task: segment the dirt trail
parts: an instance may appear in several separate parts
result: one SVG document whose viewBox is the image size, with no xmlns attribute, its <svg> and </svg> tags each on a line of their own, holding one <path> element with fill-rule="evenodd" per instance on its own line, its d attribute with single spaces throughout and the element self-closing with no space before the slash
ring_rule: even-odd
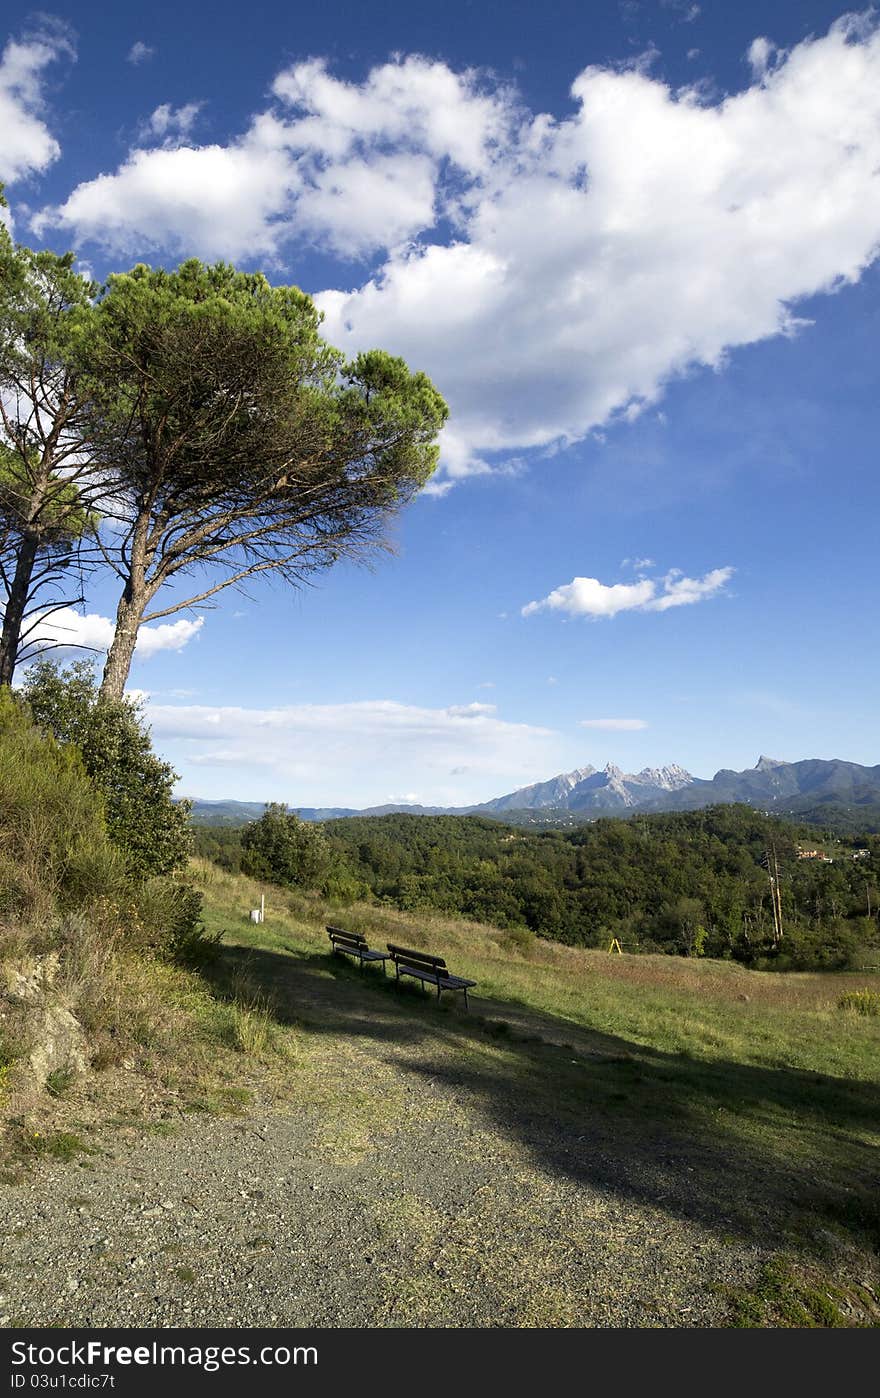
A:
<svg viewBox="0 0 880 1398">
<path fill-rule="evenodd" d="M 603 1046 L 574 1031 L 564 1046 L 492 1035 L 491 1018 L 438 1009 L 421 996 L 382 993 L 350 972 L 278 957 L 267 967 L 307 1045 L 290 1067 L 292 1103 L 258 1103 L 245 1118 L 183 1117 L 171 1135 L 97 1133 L 97 1153 L 67 1163 L 43 1161 L 19 1184 L 0 1188 L 0 1316 L 6 1325 L 283 1326 L 701 1326 L 724 1323 L 726 1287 L 750 1285 L 769 1251 L 727 1220 L 721 1199 L 709 1206 L 687 1192 L 697 1161 L 684 1159 L 674 1138 L 648 1132 L 637 1150 L 615 1150 L 613 1129 L 572 1108 L 571 1081 L 557 1102 L 547 1088 L 557 1078 L 587 1073 Z"/>
</svg>

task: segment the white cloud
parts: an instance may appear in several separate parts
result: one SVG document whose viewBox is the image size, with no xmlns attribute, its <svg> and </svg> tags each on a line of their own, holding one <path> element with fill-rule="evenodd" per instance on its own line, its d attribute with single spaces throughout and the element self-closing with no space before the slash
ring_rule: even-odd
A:
<svg viewBox="0 0 880 1398">
<path fill-rule="evenodd" d="M 453 408 L 435 495 L 465 475 L 484 474 L 517 453 L 577 441 L 608 422 L 630 420 L 658 401 L 670 379 L 696 366 L 722 367 L 729 350 L 799 329 L 795 306 L 804 298 L 858 280 L 880 248 L 880 26 L 870 15 L 848 16 L 785 53 L 760 39 L 749 48 L 753 85 L 713 103 L 702 87 L 672 89 L 640 63 L 617 69 L 586 67 L 572 83 L 573 111 L 563 119 L 525 113 L 509 89 L 491 86 L 485 77 L 414 56 L 378 66 L 360 84 L 341 82 L 318 60 L 294 65 L 275 78 L 273 104 L 226 144 L 133 150 L 118 170 L 79 185 L 59 207 L 42 211 L 36 229 L 56 226 L 118 249 L 153 247 L 211 257 L 280 259 L 285 248 L 302 237 L 349 256 L 383 253 L 380 268 L 353 289 L 328 289 L 318 297 L 328 337 L 348 351 L 381 343 L 431 374 Z"/>
<path fill-rule="evenodd" d="M 687 577 L 678 570 L 672 570 L 661 579 L 640 578 L 636 583 L 607 585 L 592 577 L 576 577 L 569 583 L 558 587 L 542 600 L 530 602 L 521 609 L 522 616 L 529 616 L 543 610 L 562 611 L 574 617 L 612 617 L 623 611 L 664 611 L 676 606 L 689 605 L 717 595 L 729 580 L 734 570 L 729 567 L 712 570 L 699 580 Z"/>
<path fill-rule="evenodd" d="M 272 254 L 276 244 L 275 218 L 280 194 L 289 186 L 290 172 L 282 151 L 252 151 L 247 142 L 239 146 L 134 150 L 117 175 L 103 175 L 76 188 L 56 217 L 44 212 L 32 221 L 38 235 L 56 223 L 75 228 L 79 237 L 103 243 L 122 251 L 133 251 L 144 244 L 176 247 L 180 252 L 197 251 L 208 258 L 238 258 L 247 250 L 251 255 Z"/>
<path fill-rule="evenodd" d="M 62 608 L 44 617 L 28 636 L 28 646 L 39 645 L 74 649 L 81 648 L 96 651 L 107 651 L 112 641 L 116 625 L 111 619 L 94 613 L 82 615 L 69 608 Z M 201 629 L 204 619 L 200 617 L 193 621 L 182 619 L 174 623 L 140 627 L 135 654 L 135 659 L 144 660 L 163 650 L 180 651 Z"/>
<path fill-rule="evenodd" d="M 777 51 L 776 47 L 767 37 L 759 36 L 754 39 L 747 52 L 747 60 L 755 78 L 759 80 L 763 79 L 771 67 L 773 58 Z"/>
<path fill-rule="evenodd" d="M 71 32 L 59 22 L 47 19 L 38 30 L 8 41 L 0 58 L 0 179 L 9 182 L 46 170 L 60 156 L 60 146 L 45 122 L 45 69 L 62 57 L 75 58 L 75 50 Z"/>
<path fill-rule="evenodd" d="M 647 580 L 631 584 L 604 585 L 596 578 L 576 577 L 570 583 L 557 588 L 541 601 L 533 601 L 522 608 L 522 616 L 529 616 L 541 610 L 561 610 L 575 616 L 613 616 L 622 611 L 644 608 L 654 595 L 655 584 Z"/>
<path fill-rule="evenodd" d="M 724 587 L 731 577 L 734 570 L 728 567 L 711 570 L 701 579 L 693 579 L 682 575 L 676 571 L 669 573 L 663 581 L 664 591 L 646 606 L 646 610 L 663 611 L 673 607 L 692 604 L 714 596 Z"/>
<path fill-rule="evenodd" d="M 563 756 L 560 736 L 545 728 L 502 720 L 489 705 L 462 704 L 441 708 L 418 707 L 388 700 L 333 704 L 300 704 L 263 710 L 235 707 L 149 705 L 147 715 L 157 741 L 182 773 L 188 789 L 205 793 L 212 785 L 211 768 L 222 769 L 213 785 L 220 794 L 228 790 L 230 766 L 240 769 L 239 787 L 256 792 L 254 799 L 277 797 L 295 805 L 374 804 L 387 800 L 388 791 L 422 791 L 431 804 L 468 804 L 487 799 L 508 785 L 540 779 Z M 252 773 L 255 768 L 267 769 L 255 787 Z"/>
<path fill-rule="evenodd" d="M 311 152 L 321 158 L 345 159 L 355 150 L 366 150 L 385 142 L 401 148 L 422 150 L 436 160 L 450 159 L 458 168 L 473 175 L 487 170 L 494 148 L 507 136 L 509 96 L 504 90 L 494 93 L 481 90 L 478 77 L 471 69 L 457 75 L 444 63 L 410 55 L 400 61 L 375 67 L 359 87 L 332 77 L 323 61 L 314 60 L 292 66 L 277 77 L 272 90 L 296 114 L 286 136 L 292 147 Z"/>
<path fill-rule="evenodd" d="M 168 103 L 162 104 L 155 109 L 139 129 L 139 139 L 144 140 L 157 139 L 165 146 L 183 144 L 189 137 L 203 105 L 201 102 L 189 102 L 177 108 Z"/>
<path fill-rule="evenodd" d="M 360 87 L 334 79 L 319 60 L 295 65 L 278 75 L 273 85 L 278 107 L 258 114 L 243 134 L 224 145 L 183 146 L 199 106 L 159 107 L 139 133 L 139 144 L 114 174 L 103 174 L 78 186 L 60 207 L 44 209 L 32 223 L 38 234 L 54 225 L 74 230 L 79 237 L 125 251 L 143 242 L 209 257 L 275 257 L 284 243 L 295 237 L 312 240 L 347 257 L 399 246 L 434 225 L 439 210 L 435 201 L 441 164 L 447 162 L 473 179 L 486 170 L 509 119 L 510 101 L 505 90 L 484 94 L 474 73 L 456 74 L 443 63 L 411 56 L 373 69 Z M 177 150 L 168 152 L 169 134 Z"/>
<path fill-rule="evenodd" d="M 135 659 L 148 659 L 160 651 L 169 650 L 179 652 L 198 634 L 204 623 L 204 618 L 200 617 L 192 621 L 184 619 L 171 623 L 141 627 L 135 652 Z"/>
<path fill-rule="evenodd" d="M 604 423 L 633 414 L 658 400 L 669 380 L 696 365 L 720 367 L 730 349 L 798 329 L 793 308 L 801 298 L 855 281 L 876 256 L 880 237 L 880 31 L 848 20 L 795 48 L 748 89 L 711 106 L 698 90 L 676 91 L 644 72 L 586 69 L 572 85 L 579 111 L 562 121 L 540 116 L 523 125 L 487 179 L 471 188 L 459 240 L 449 246 L 416 246 L 393 254 L 375 276 L 353 292 L 328 291 L 319 297 L 329 337 L 349 349 L 372 343 L 386 343 L 434 376 L 453 408 L 444 448 L 444 479 L 485 471 L 490 454 L 577 440 Z"/>
<path fill-rule="evenodd" d="M 656 566 L 655 560 L 649 557 L 626 557 L 621 562 L 621 568 L 631 568 L 635 571 L 640 572 L 652 568 Z"/>
<path fill-rule="evenodd" d="M 397 243 L 434 222 L 434 170 L 431 161 L 422 155 L 375 155 L 369 162 L 355 159 L 320 170 L 303 189 L 296 206 L 296 218 L 300 227 L 318 239 L 323 236 L 338 253 L 355 256 Z"/>
<path fill-rule="evenodd" d="M 126 57 L 126 61 L 134 66 L 138 66 L 145 62 L 149 61 L 155 54 L 155 48 L 141 40 L 137 40 L 130 48 Z"/>
<path fill-rule="evenodd" d="M 646 721 L 640 719 L 626 718 L 599 718 L 579 721 L 579 727 L 609 731 L 634 731 L 647 729 L 648 725 Z"/>
</svg>

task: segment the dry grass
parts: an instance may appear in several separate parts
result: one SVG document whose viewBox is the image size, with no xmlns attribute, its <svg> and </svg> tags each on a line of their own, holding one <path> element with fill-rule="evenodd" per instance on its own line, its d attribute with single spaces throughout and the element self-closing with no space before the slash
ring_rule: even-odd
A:
<svg viewBox="0 0 880 1398">
<path fill-rule="evenodd" d="M 775 973 L 750 970 L 735 963 L 657 955 L 619 955 L 536 939 L 522 947 L 511 941 L 509 931 L 435 914 L 414 914 L 362 903 L 344 909 L 314 896 L 276 888 L 227 874 L 205 860 L 193 862 L 193 876 L 205 894 L 208 926 L 245 945 L 284 945 L 304 952 L 327 949 L 325 924 L 332 923 L 363 933 L 376 948 L 391 940 L 444 955 L 453 970 L 478 981 L 474 1007 L 512 1022 L 538 1011 L 577 1031 L 599 1032 L 667 1052 L 809 1070 L 853 1078 L 875 1078 L 880 1055 L 880 1023 L 848 1015 L 844 1033 L 838 1001 L 848 978 L 838 973 Z M 262 927 L 247 923 L 247 908 L 258 905 L 261 893 L 266 893 L 267 921 Z M 857 983 L 872 995 L 880 994 L 880 975 L 860 972 Z"/>
</svg>

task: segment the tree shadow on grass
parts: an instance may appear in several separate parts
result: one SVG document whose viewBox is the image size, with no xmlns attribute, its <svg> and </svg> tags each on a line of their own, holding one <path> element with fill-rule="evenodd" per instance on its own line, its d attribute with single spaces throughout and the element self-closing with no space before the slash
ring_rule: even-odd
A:
<svg viewBox="0 0 880 1398">
<path fill-rule="evenodd" d="M 880 1244 L 876 1135 L 880 1121 L 880 1087 L 875 1083 L 663 1052 L 610 1034 L 578 1028 L 543 1011 L 513 1007 L 516 1025 L 495 1017 L 506 1005 L 475 1001 L 469 1015 L 447 997 L 439 1003 L 414 984 L 383 977 L 374 966 L 361 970 L 327 954 L 283 953 L 228 946 L 210 976 L 221 995 L 242 978 L 268 995 L 278 1022 L 298 1025 L 306 1033 L 350 1036 L 373 1046 L 377 1055 L 422 1084 L 427 1095 L 445 1087 L 463 1111 L 522 1144 L 537 1165 L 560 1177 L 662 1209 L 720 1231 L 773 1246 L 794 1242 L 820 1248 L 841 1235 L 861 1247 Z"/>
</svg>

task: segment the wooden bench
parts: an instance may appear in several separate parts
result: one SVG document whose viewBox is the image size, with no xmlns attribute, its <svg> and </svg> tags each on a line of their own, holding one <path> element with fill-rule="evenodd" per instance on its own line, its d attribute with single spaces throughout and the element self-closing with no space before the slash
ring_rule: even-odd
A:
<svg viewBox="0 0 880 1398">
<path fill-rule="evenodd" d="M 326 929 L 332 945 L 332 951 L 352 956 L 358 959 L 362 971 L 365 962 L 381 962 L 384 976 L 385 972 L 385 962 L 389 959 L 387 954 L 370 949 L 365 938 L 362 934 L 348 932 L 340 928 L 328 925 Z"/>
<path fill-rule="evenodd" d="M 390 956 L 395 966 L 395 975 L 398 980 L 403 975 L 409 975 L 421 980 L 425 986 L 429 984 L 436 985 L 438 1001 L 443 989 L 463 991 L 465 1008 L 468 1008 L 467 988 L 474 986 L 476 982 L 452 975 L 449 971 L 443 958 L 419 951 L 402 948 L 392 944 L 387 944 Z"/>
</svg>

